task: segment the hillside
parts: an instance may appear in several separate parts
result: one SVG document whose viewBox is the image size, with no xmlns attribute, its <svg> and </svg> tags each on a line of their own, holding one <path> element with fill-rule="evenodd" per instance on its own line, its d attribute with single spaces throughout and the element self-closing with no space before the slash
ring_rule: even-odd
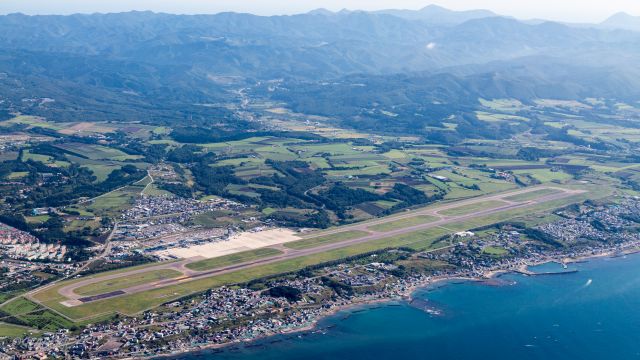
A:
<svg viewBox="0 0 640 360">
<path fill-rule="evenodd" d="M 395 92 L 407 93 L 413 91 L 437 94 L 424 99 L 408 96 L 413 107 L 428 107 L 435 100 L 443 104 L 474 105 L 463 99 L 511 97 L 525 100 L 543 96 L 563 98 L 636 96 L 638 77 L 635 65 L 640 59 L 640 33 L 590 28 L 578 28 L 547 22 L 533 25 L 483 12 L 455 12 L 435 7 L 413 12 L 340 12 L 316 11 L 301 15 L 265 17 L 233 13 L 188 16 L 146 12 L 61 16 L 30 16 L 15 14 L 0 17 L 0 31 L 6 35 L 0 38 L 0 94 L 4 113 L 19 112 L 62 120 L 80 116 L 100 120 L 163 122 L 191 119 L 231 118 L 227 110 L 239 102 L 237 91 L 265 80 L 283 79 L 289 82 L 311 83 L 357 76 L 373 84 L 387 76 Z M 286 96 L 296 99 L 310 90 L 305 87 L 300 95 L 292 92 Z M 369 91 L 374 94 L 386 91 L 383 84 Z M 319 92 L 319 99 L 330 95 L 331 88 Z M 294 105 L 309 109 L 316 106 L 312 103 Z M 407 77 L 407 88 L 396 81 Z M 535 59 L 547 59 L 543 69 Z M 349 97 L 359 97 L 356 90 Z"/>
</svg>

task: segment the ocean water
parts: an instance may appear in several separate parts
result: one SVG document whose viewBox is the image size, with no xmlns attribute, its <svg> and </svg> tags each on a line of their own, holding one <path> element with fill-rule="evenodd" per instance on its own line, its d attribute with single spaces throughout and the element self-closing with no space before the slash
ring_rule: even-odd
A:
<svg viewBox="0 0 640 360">
<path fill-rule="evenodd" d="M 635 255 L 622 258 L 598 259 L 571 265 L 579 272 L 531 277 L 510 274 L 500 277 L 498 284 L 452 283 L 418 291 L 415 295 L 418 305 L 400 303 L 366 306 L 343 311 L 320 322 L 320 331 L 273 337 L 249 344 L 236 346 L 219 351 L 207 351 L 182 355 L 178 359 L 280 360 L 295 359 L 461 359 L 503 359 L 507 360 L 548 359 L 640 359 L 640 256 Z M 424 307 L 439 309 L 441 316 L 424 311 Z M 552 264 L 542 270 L 557 269 Z"/>
</svg>

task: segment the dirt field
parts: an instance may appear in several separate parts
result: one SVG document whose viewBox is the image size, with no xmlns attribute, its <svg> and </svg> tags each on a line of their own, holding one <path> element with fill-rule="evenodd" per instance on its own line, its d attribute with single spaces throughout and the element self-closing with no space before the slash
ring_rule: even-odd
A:
<svg viewBox="0 0 640 360">
<path fill-rule="evenodd" d="M 80 122 L 66 129 L 58 131 L 63 134 L 69 135 L 73 135 L 79 133 L 87 132 L 104 133 L 116 130 L 114 128 L 107 127 L 105 126 L 101 126 L 97 124 L 89 122 Z"/>
</svg>

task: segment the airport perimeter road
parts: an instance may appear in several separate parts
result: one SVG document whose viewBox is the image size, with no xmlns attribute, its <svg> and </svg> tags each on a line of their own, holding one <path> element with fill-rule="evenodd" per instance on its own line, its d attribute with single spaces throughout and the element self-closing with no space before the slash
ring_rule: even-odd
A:
<svg viewBox="0 0 640 360">
<path fill-rule="evenodd" d="M 196 271 L 185 268 L 186 264 L 200 260 L 201 258 L 186 259 L 178 262 L 166 263 L 112 275 L 85 279 L 60 288 L 58 292 L 69 300 L 62 302 L 67 306 L 75 306 L 100 299 L 108 298 L 141 292 L 162 287 L 173 285 L 196 279 L 220 275 L 258 266 L 325 252 L 345 247 L 398 236 L 432 228 L 443 227 L 449 224 L 489 215 L 532 206 L 542 203 L 565 198 L 584 193 L 585 191 L 543 186 L 487 196 L 421 209 L 382 219 L 338 228 L 327 231 L 318 232 L 317 236 L 322 236 L 356 230 L 363 231 L 366 235 L 352 239 L 320 245 L 305 249 L 287 249 L 281 254 L 206 271 Z M 175 278 L 138 285 L 89 298 L 74 292 L 78 288 L 106 280 L 159 270 L 172 269 L 182 272 L 183 276 Z M 434 216 L 434 220 L 421 224 L 383 232 L 372 231 L 369 227 L 422 215 Z M 447 216 L 442 214 L 445 210 L 462 208 L 469 205 L 488 202 L 490 201 L 501 202 L 506 205 L 477 210 L 466 214 L 454 216 Z M 510 201 L 506 198 L 539 190 L 550 189 L 558 191 L 535 199 L 524 201 Z"/>
</svg>

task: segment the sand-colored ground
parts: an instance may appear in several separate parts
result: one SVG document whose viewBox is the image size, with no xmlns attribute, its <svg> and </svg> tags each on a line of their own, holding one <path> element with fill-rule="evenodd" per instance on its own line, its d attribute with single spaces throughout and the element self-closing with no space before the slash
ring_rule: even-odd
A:
<svg viewBox="0 0 640 360">
<path fill-rule="evenodd" d="M 198 257 L 211 258 L 264 247 L 281 244 L 301 239 L 294 231 L 287 229 L 273 229 L 257 232 L 245 232 L 238 234 L 232 236 L 229 240 L 206 244 L 193 246 L 186 248 L 174 248 L 157 252 L 158 255 L 167 256 L 171 256 L 179 258 L 187 258 Z"/>
<path fill-rule="evenodd" d="M 89 122 L 80 122 L 68 128 L 58 131 L 63 134 L 70 135 L 77 134 L 75 133 L 89 132 L 104 133 L 109 132 L 114 130 L 114 128 L 109 127 Z"/>
</svg>

